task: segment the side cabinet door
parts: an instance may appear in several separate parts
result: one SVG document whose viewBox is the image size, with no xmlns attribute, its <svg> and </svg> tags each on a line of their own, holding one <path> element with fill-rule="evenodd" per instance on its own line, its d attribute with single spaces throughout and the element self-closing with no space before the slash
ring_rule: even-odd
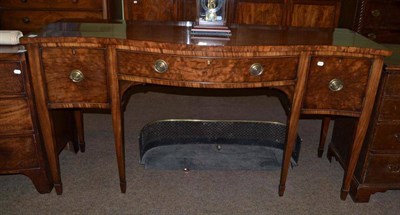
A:
<svg viewBox="0 0 400 215">
<path fill-rule="evenodd" d="M 305 27 L 312 27 L 333 28 L 337 26 L 338 19 L 339 15 L 339 8 L 340 3 L 334 0 L 320 1 L 311 1 L 297 0 L 293 0 L 291 8 L 288 12 L 288 25 L 292 26 Z"/>
<path fill-rule="evenodd" d="M 268 0 L 264 1 L 254 0 L 236 0 L 234 7 L 234 18 L 233 22 L 239 24 L 248 24 L 271 25 L 283 25 L 284 21 L 285 7 L 284 0 Z"/>
<path fill-rule="evenodd" d="M 176 9 L 175 11 L 176 5 L 176 1 L 172 0 L 125 0 L 125 17 L 127 20 L 148 21 L 175 21 L 177 18 Z"/>
</svg>

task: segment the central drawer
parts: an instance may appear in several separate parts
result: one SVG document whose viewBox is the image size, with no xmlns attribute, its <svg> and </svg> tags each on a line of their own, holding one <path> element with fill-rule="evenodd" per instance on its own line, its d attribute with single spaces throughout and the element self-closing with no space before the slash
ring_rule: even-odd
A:
<svg viewBox="0 0 400 215">
<path fill-rule="evenodd" d="M 74 104 L 79 103 L 108 103 L 109 101 L 107 87 L 107 81 L 105 55 L 105 49 L 85 48 L 43 48 L 42 53 L 43 71 L 45 79 L 49 103 L 70 103 Z"/>
<path fill-rule="evenodd" d="M 177 81 L 209 82 L 220 83 L 258 82 L 289 80 L 295 80 L 297 75 L 298 57 L 278 57 L 256 58 L 219 58 L 197 57 L 154 54 L 149 54 L 125 51 L 117 51 L 118 73 L 121 74 L 147 78 L 162 79 Z M 163 62 L 165 71 L 156 71 L 157 63 Z"/>
</svg>

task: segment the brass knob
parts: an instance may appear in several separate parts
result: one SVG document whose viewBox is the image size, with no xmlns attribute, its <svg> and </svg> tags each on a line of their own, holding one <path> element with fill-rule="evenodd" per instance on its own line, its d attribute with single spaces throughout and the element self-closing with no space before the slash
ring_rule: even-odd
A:
<svg viewBox="0 0 400 215">
<path fill-rule="evenodd" d="M 156 60 L 153 66 L 154 70 L 158 73 L 164 73 L 168 70 L 168 66 L 167 62 L 163 61 L 165 60 L 159 59 L 157 60 Z"/>
<path fill-rule="evenodd" d="M 376 34 L 372 33 L 368 33 L 367 37 L 368 35 L 368 39 L 369 38 L 373 40 L 376 39 L 377 35 L 376 37 Z"/>
<path fill-rule="evenodd" d="M 80 70 L 76 69 L 75 69 L 73 70 L 72 70 L 69 76 L 69 78 L 70 78 L 72 82 L 76 83 L 80 82 L 84 79 L 84 75 L 83 74 Z"/>
<path fill-rule="evenodd" d="M 400 165 L 396 164 L 389 164 L 387 167 L 390 172 L 393 173 L 400 173 Z"/>
<path fill-rule="evenodd" d="M 262 65 L 259 63 L 253 63 L 249 68 L 249 73 L 254 76 L 259 76 L 263 73 L 264 69 Z"/>
<path fill-rule="evenodd" d="M 22 21 L 24 22 L 22 23 L 27 23 L 25 24 L 30 23 L 30 18 L 28 17 L 23 17 Z"/>
<path fill-rule="evenodd" d="M 371 12 L 372 16 L 377 17 L 381 15 L 381 14 L 380 10 L 375 9 L 377 10 L 372 10 Z"/>
<path fill-rule="evenodd" d="M 332 79 L 329 83 L 329 89 L 334 92 L 336 92 L 342 90 L 344 86 L 343 82 L 339 79 Z"/>
<path fill-rule="evenodd" d="M 395 137 L 396 141 L 400 142 L 400 133 L 398 133 L 393 136 Z"/>
</svg>

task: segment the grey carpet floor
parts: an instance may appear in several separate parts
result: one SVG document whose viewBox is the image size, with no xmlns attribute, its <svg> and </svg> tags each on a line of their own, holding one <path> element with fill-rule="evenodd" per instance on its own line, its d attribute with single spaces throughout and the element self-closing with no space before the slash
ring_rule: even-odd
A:
<svg viewBox="0 0 400 215">
<path fill-rule="evenodd" d="M 137 93 L 132 96 L 125 112 L 125 123 L 127 186 L 126 194 L 120 193 L 111 122 L 111 118 L 109 114 L 85 113 L 86 152 L 75 154 L 66 150 L 60 154 L 60 162 L 64 191 L 60 197 L 53 191 L 48 194 L 38 194 L 29 179 L 21 175 L 6 175 L 0 177 L 0 214 L 153 214 L 157 215 L 172 214 L 324 214 L 398 214 L 400 210 L 400 191 L 389 191 L 372 195 L 369 203 L 354 203 L 349 196 L 345 201 L 340 200 L 340 190 L 343 174 L 343 170 L 335 160 L 330 164 L 326 157 L 318 158 L 317 152 L 320 124 L 320 120 L 305 119 L 300 121 L 299 134 L 303 140 L 298 166 L 289 171 L 286 191 L 283 197 L 278 197 L 279 171 L 191 171 L 187 173 L 180 171 L 145 170 L 139 163 L 138 138 L 140 130 L 144 125 L 152 121 L 169 118 L 257 120 L 277 121 L 285 123 L 286 117 L 278 99 L 262 95 L 250 96 L 217 97 L 167 94 L 154 91 L 144 93 Z"/>
</svg>

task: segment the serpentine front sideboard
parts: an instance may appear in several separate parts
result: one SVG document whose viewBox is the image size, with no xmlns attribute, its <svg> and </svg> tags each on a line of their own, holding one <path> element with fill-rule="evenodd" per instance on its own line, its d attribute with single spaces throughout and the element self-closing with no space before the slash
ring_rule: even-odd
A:
<svg viewBox="0 0 400 215">
<path fill-rule="evenodd" d="M 190 32 L 191 22 L 156 22 L 98 23 L 65 21 L 50 25 L 38 34 L 31 34 L 22 39 L 29 53 L 29 60 L 37 110 L 54 185 L 58 194 L 62 194 L 62 187 L 58 155 L 53 127 L 54 118 L 51 112 L 60 109 L 72 111 L 85 108 L 111 109 L 113 128 L 119 172 L 121 192 L 126 192 L 123 114 L 121 109 L 127 90 L 136 85 L 145 83 L 150 84 L 199 88 L 274 88 L 283 91 L 290 102 L 290 109 L 287 122 L 287 136 L 279 188 L 279 195 L 283 195 L 291 156 L 297 133 L 300 114 L 323 115 L 337 115 L 358 118 L 351 154 L 344 177 L 340 198 L 345 199 L 349 190 L 351 180 L 368 125 L 383 65 L 383 57 L 392 54 L 383 47 L 351 31 L 342 29 L 329 29 L 232 25 L 230 38 L 191 37 Z"/>
</svg>

